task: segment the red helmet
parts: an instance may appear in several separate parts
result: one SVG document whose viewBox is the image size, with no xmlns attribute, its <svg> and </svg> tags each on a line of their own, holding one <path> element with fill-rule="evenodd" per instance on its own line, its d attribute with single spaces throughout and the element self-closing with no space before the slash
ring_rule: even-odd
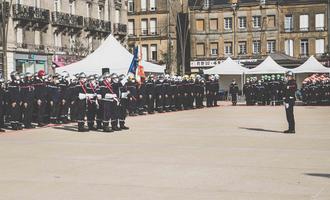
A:
<svg viewBox="0 0 330 200">
<path fill-rule="evenodd" d="M 43 70 L 39 70 L 38 73 L 38 77 L 42 77 L 45 76 L 45 71 Z"/>
</svg>

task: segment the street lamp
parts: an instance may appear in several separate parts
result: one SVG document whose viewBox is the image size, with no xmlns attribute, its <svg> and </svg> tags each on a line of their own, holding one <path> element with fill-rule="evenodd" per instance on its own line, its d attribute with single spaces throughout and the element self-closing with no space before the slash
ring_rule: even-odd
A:
<svg viewBox="0 0 330 200">
<path fill-rule="evenodd" d="M 234 36 L 233 41 L 233 56 L 236 57 L 236 19 L 237 11 L 239 8 L 237 1 L 232 1 L 231 7 L 233 11 L 233 17 L 234 15 L 233 24 L 233 38 Z"/>
</svg>

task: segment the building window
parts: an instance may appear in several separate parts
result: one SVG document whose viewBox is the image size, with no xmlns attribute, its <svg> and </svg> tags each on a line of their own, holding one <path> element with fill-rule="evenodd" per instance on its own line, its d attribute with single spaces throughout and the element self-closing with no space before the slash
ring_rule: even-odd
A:
<svg viewBox="0 0 330 200">
<path fill-rule="evenodd" d="M 325 45 L 325 40 L 323 39 L 316 39 L 315 44 L 315 53 L 318 54 L 324 54 L 325 52 L 324 45 L 325 47 L 324 43 Z"/>
<path fill-rule="evenodd" d="M 224 45 L 224 51 L 225 55 L 231 55 L 232 53 L 232 42 L 225 42 Z"/>
<path fill-rule="evenodd" d="M 74 49 L 75 48 L 76 40 L 76 36 L 75 35 L 71 35 L 70 38 L 70 49 Z"/>
<path fill-rule="evenodd" d="M 39 8 L 40 8 L 40 0 L 34 0 L 34 7 Z"/>
<path fill-rule="evenodd" d="M 142 60 L 148 61 L 148 45 L 142 45 Z"/>
<path fill-rule="evenodd" d="M 69 13 L 73 15 L 75 15 L 76 8 L 75 3 L 75 1 L 70 1 L 69 4 Z"/>
<path fill-rule="evenodd" d="M 246 48 L 246 42 L 239 42 L 239 54 L 241 55 L 245 55 L 247 53 Z"/>
<path fill-rule="evenodd" d="M 128 0 L 128 12 L 132 13 L 133 11 L 134 13 L 134 1 L 132 0 Z"/>
<path fill-rule="evenodd" d="M 308 56 L 309 54 L 309 48 L 308 41 L 307 39 L 303 39 L 302 41 L 301 39 L 300 46 L 300 52 L 301 56 Z"/>
<path fill-rule="evenodd" d="M 54 11 L 57 12 L 61 12 L 61 1 L 59 0 L 54 0 Z"/>
<path fill-rule="evenodd" d="M 286 15 L 285 18 L 284 26 L 285 32 L 292 32 L 293 30 L 293 19 L 292 15 Z"/>
<path fill-rule="evenodd" d="M 141 11 L 146 11 L 147 9 L 147 0 L 141 0 Z"/>
<path fill-rule="evenodd" d="M 35 31 L 35 45 L 37 45 L 37 46 L 41 44 L 41 32 L 39 31 Z"/>
<path fill-rule="evenodd" d="M 275 22 L 276 24 L 275 19 L 275 15 L 271 15 L 267 16 L 267 26 L 272 28 L 276 27 L 276 26 Z"/>
<path fill-rule="evenodd" d="M 239 22 L 239 29 L 245 29 L 246 27 L 246 17 L 240 17 L 238 18 Z"/>
<path fill-rule="evenodd" d="M 316 14 L 315 17 L 315 30 L 319 31 L 323 31 L 324 29 L 324 14 L 322 13 L 320 14 Z"/>
<path fill-rule="evenodd" d="M 260 46 L 261 48 L 260 43 L 260 41 L 256 40 L 257 41 L 253 41 L 253 54 L 259 54 L 260 52 Z"/>
<path fill-rule="evenodd" d="M 99 5 L 98 8 L 98 19 L 103 20 L 104 20 L 104 7 L 101 5 Z M 118 11 L 120 10 L 116 10 L 116 20 L 117 18 L 117 11 Z M 119 19 L 119 16 L 118 17 Z"/>
<path fill-rule="evenodd" d="M 210 22 L 210 30 L 218 30 L 218 19 L 211 19 Z"/>
<path fill-rule="evenodd" d="M 204 0 L 204 5 L 203 5 L 205 9 L 208 9 L 210 6 L 210 0 Z"/>
<path fill-rule="evenodd" d="M 285 40 L 285 54 L 293 57 L 294 53 L 293 55 L 294 48 L 292 47 L 294 46 L 293 44 L 293 40 Z"/>
<path fill-rule="evenodd" d="M 117 9 L 115 11 L 115 23 L 120 23 L 121 13 L 120 15 L 120 11 L 121 10 Z"/>
<path fill-rule="evenodd" d="M 300 31 L 308 31 L 309 27 L 309 16 L 307 15 L 300 15 Z"/>
<path fill-rule="evenodd" d="M 197 19 L 196 22 L 196 30 L 199 31 L 204 31 L 204 19 Z"/>
<path fill-rule="evenodd" d="M 198 43 L 196 46 L 196 55 L 199 56 L 204 56 L 205 54 L 205 44 L 203 43 Z"/>
<path fill-rule="evenodd" d="M 148 35 L 148 26 L 147 23 L 148 25 L 148 20 L 146 19 L 142 19 L 141 22 L 141 34 L 144 35 Z"/>
<path fill-rule="evenodd" d="M 23 38 L 23 29 L 21 28 L 17 28 L 16 33 L 16 41 L 18 44 L 22 44 L 24 39 Z"/>
<path fill-rule="evenodd" d="M 211 50 L 210 54 L 213 56 L 217 56 L 218 54 L 218 43 L 214 42 L 210 44 L 210 50 Z"/>
<path fill-rule="evenodd" d="M 156 11 L 156 0 L 150 0 L 150 11 Z"/>
<path fill-rule="evenodd" d="M 128 35 L 135 35 L 135 24 L 134 20 L 129 20 L 128 23 Z"/>
<path fill-rule="evenodd" d="M 157 46 L 158 45 L 155 44 L 151 45 L 150 49 L 150 53 L 151 53 L 150 57 L 152 61 L 157 61 Z"/>
<path fill-rule="evenodd" d="M 151 19 L 150 20 L 150 31 L 151 35 L 156 35 L 157 33 L 156 26 L 157 28 L 157 19 L 155 18 Z"/>
<path fill-rule="evenodd" d="M 61 33 L 56 34 L 55 32 L 54 37 L 54 46 L 57 47 L 62 47 L 62 42 Z"/>
<path fill-rule="evenodd" d="M 271 40 L 267 41 L 267 52 L 270 53 L 275 53 L 276 51 L 276 41 L 274 40 Z"/>
<path fill-rule="evenodd" d="M 224 29 L 227 30 L 231 30 L 232 28 L 232 18 L 230 17 L 226 18 L 224 18 Z"/>
<path fill-rule="evenodd" d="M 89 2 L 86 3 L 86 7 L 87 11 L 86 9 L 87 15 L 86 13 L 87 17 L 88 18 L 93 17 L 91 16 L 92 4 Z"/>
<path fill-rule="evenodd" d="M 261 26 L 261 16 L 253 16 L 253 28 L 260 28 Z"/>
</svg>

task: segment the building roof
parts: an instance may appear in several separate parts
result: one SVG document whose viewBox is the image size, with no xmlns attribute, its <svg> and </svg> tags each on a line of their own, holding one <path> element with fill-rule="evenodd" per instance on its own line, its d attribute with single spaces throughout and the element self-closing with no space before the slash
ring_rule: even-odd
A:
<svg viewBox="0 0 330 200">
<path fill-rule="evenodd" d="M 290 5 L 310 4 L 320 3 L 324 3 L 327 4 L 327 0 L 266 0 L 266 4 L 271 4 Z M 231 0 L 209 0 L 211 5 L 212 5 L 212 8 L 226 7 L 230 7 L 231 3 Z M 189 7 L 191 8 L 200 9 L 203 7 L 204 1 L 205 0 L 189 0 Z M 241 5 L 258 5 L 260 4 L 260 0 L 238 0 L 240 6 Z"/>
</svg>

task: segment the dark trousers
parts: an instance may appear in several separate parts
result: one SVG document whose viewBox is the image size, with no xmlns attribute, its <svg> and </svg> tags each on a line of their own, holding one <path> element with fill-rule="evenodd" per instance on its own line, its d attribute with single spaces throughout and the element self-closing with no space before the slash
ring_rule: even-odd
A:
<svg viewBox="0 0 330 200">
<path fill-rule="evenodd" d="M 213 95 L 211 93 L 210 91 L 210 93 L 206 95 L 207 101 L 207 107 L 211 107 L 213 102 Z"/>
<path fill-rule="evenodd" d="M 171 100 L 171 96 L 169 94 L 165 94 L 164 97 L 164 108 L 167 112 L 168 111 L 170 110 Z"/>
<path fill-rule="evenodd" d="M 36 115 L 37 123 L 42 123 L 44 122 L 45 112 L 46 105 L 44 100 L 42 100 L 40 105 L 39 106 L 36 102 L 37 106 L 36 104 L 36 109 L 37 117 Z"/>
<path fill-rule="evenodd" d="M 111 120 L 112 123 L 118 120 L 118 106 L 116 101 L 103 101 L 103 122 L 105 123 L 107 123 Z"/>
<path fill-rule="evenodd" d="M 4 109 L 4 105 L 0 105 L 0 129 L 3 128 L 4 128 L 4 116 L 5 114 Z"/>
<path fill-rule="evenodd" d="M 137 103 L 136 98 L 132 96 L 132 97 L 129 98 L 129 102 L 128 109 L 129 113 L 132 114 L 137 112 Z"/>
<path fill-rule="evenodd" d="M 127 112 L 128 100 L 126 99 L 121 99 L 121 103 L 118 108 L 118 112 L 119 110 L 118 115 L 119 123 L 120 127 L 123 127 L 125 125 L 125 121 L 127 116 Z"/>
<path fill-rule="evenodd" d="M 85 121 L 86 107 L 86 100 L 77 100 L 75 104 L 76 104 L 77 110 L 76 116 L 78 121 L 79 122 L 83 122 Z"/>
<path fill-rule="evenodd" d="M 68 112 L 69 108 L 68 103 L 70 103 L 66 100 L 61 100 L 60 106 L 59 111 L 60 109 L 59 114 L 59 116 L 61 120 L 67 120 L 68 116 Z"/>
<path fill-rule="evenodd" d="M 28 102 L 24 102 L 22 106 L 22 112 L 23 116 L 22 121 L 25 127 L 30 127 L 32 122 L 32 117 L 33 109 L 32 102 Z M 23 105 L 26 103 L 27 105 L 28 106 Z"/>
<path fill-rule="evenodd" d="M 88 123 L 93 124 L 94 124 L 95 118 L 96 120 L 97 108 L 96 101 L 92 100 L 90 100 L 89 102 L 88 100 L 87 107 L 87 119 Z"/>
<path fill-rule="evenodd" d="M 15 106 L 10 105 L 10 119 L 11 123 L 19 123 L 19 122 L 21 119 L 21 113 L 19 101 L 18 103 L 17 101 Z"/>
<path fill-rule="evenodd" d="M 156 101 L 156 105 L 157 111 L 163 111 L 163 107 L 164 99 L 162 94 L 158 94 L 157 96 L 156 94 L 156 99 L 157 97 Z"/>
<path fill-rule="evenodd" d="M 59 102 L 55 101 L 52 101 L 52 106 L 50 103 L 50 120 L 57 120 L 59 115 Z"/>
<path fill-rule="evenodd" d="M 286 107 L 288 106 L 284 107 L 286 108 L 286 115 L 289 126 L 289 130 L 292 131 L 296 130 L 295 129 L 295 125 L 294 112 L 294 102 L 289 102 L 288 105 L 290 106 Z"/>
<path fill-rule="evenodd" d="M 147 100 L 146 98 L 148 110 L 149 113 L 154 112 L 154 104 L 155 100 L 154 102 L 154 96 L 150 94 L 148 95 L 147 96 Z"/>
</svg>

